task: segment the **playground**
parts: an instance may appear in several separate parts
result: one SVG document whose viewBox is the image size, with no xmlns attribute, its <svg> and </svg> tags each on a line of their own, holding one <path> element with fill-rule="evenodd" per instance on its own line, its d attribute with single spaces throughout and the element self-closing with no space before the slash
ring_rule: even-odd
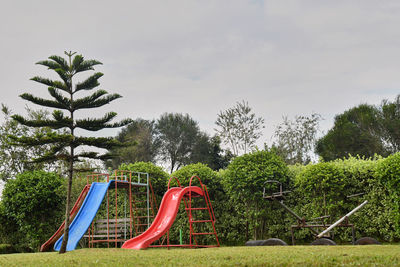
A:
<svg viewBox="0 0 400 267">
<path fill-rule="evenodd" d="M 194 248 L 219 247 L 219 241 L 214 225 L 216 220 L 206 185 L 204 185 L 199 177 L 195 176 L 190 177 L 189 186 L 183 187 L 177 177 L 171 177 L 168 183 L 168 189 L 163 198 L 159 207 L 156 202 L 152 185 L 148 173 L 116 170 L 112 175 L 108 174 L 95 173 L 87 176 L 87 183 L 75 203 L 70 213 L 69 239 L 67 245 L 67 251 L 75 250 L 79 243 L 87 244 L 89 248 L 93 248 L 96 244 L 103 243 L 116 248 L 121 247 L 125 249 L 145 249 L 149 247 L 185 247 Z M 179 244 L 171 244 L 169 234 L 182 204 L 186 215 L 190 231 L 187 244 L 183 244 L 182 232 Z M 63 240 L 64 226 L 64 221 L 56 232 L 42 245 L 40 251 L 44 252 L 54 250 L 59 251 Z M 215 239 L 215 244 L 207 244 L 208 239 L 203 237 L 212 235 Z M 201 199 L 203 203 L 198 206 L 199 201 L 194 200 Z M 176 183 L 176 187 L 172 187 L 172 183 Z M 195 182 L 199 186 L 194 186 Z"/>
<path fill-rule="evenodd" d="M 166 264 L 176 266 L 188 265 L 205 266 L 229 266 L 233 265 L 244 266 L 285 266 L 289 265 L 308 266 L 333 266 L 338 265 L 387 266 L 400 264 L 399 244 L 385 245 L 355 246 L 351 244 L 331 246 L 267 246 L 245 247 L 244 242 L 235 247 L 223 243 L 218 247 L 223 219 L 221 211 L 216 208 L 219 196 L 214 190 L 208 189 L 205 183 L 212 185 L 210 178 L 212 172 L 207 174 L 205 166 L 196 166 L 202 173 L 199 177 L 186 175 L 194 166 L 189 166 L 176 173 L 177 178 L 170 178 L 161 202 L 154 197 L 155 190 L 147 173 L 130 171 L 118 171 L 108 174 L 92 174 L 87 176 L 86 183 L 82 188 L 71 211 L 70 241 L 68 245 L 68 253 L 61 255 L 56 252 L 62 233 L 62 225 L 56 233 L 48 233 L 49 240 L 42 245 L 42 251 L 50 251 L 45 253 L 25 253 L 0 255 L 0 265 L 57 266 L 73 265 L 78 266 L 103 265 L 124 266 L 133 263 L 137 266 L 162 266 Z M 188 226 L 189 231 L 183 231 L 182 241 L 168 239 L 170 231 L 180 232 L 176 224 L 179 220 Z M 259 202 L 264 203 L 266 208 L 271 207 L 277 212 L 284 210 L 276 203 L 262 198 L 262 189 Z M 285 192 L 286 188 L 279 189 L 278 195 L 274 193 L 276 186 L 270 189 L 277 201 L 280 194 Z M 358 204 L 350 203 L 348 212 Z M 206 249 L 181 249 L 198 247 L 210 247 Z M 202 216 L 195 218 L 200 211 Z M 267 185 L 264 178 L 262 185 Z M 288 222 L 295 223 L 293 218 Z M 286 233 L 291 232 L 286 227 Z M 369 209 L 360 209 L 361 212 Z M 265 192 L 265 197 L 270 195 Z"/>
</svg>

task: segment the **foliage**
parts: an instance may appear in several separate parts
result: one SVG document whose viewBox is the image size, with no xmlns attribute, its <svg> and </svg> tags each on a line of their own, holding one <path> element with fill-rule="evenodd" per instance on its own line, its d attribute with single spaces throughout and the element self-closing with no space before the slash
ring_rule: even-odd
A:
<svg viewBox="0 0 400 267">
<path fill-rule="evenodd" d="M 17 175 L 16 179 L 10 180 L 6 183 L 2 196 L 2 208 L 1 216 L 3 221 L 1 227 L 3 237 L 11 238 L 10 243 L 29 246 L 33 250 L 38 250 L 39 246 L 48 238 L 49 234 L 55 231 L 60 222 L 60 217 L 62 214 L 62 184 L 63 180 L 58 174 L 41 171 L 34 171 L 30 172 L 25 172 Z M 21 239 L 15 240 L 13 234 Z M 12 229 L 17 231 L 10 235 Z"/>
<path fill-rule="evenodd" d="M 94 66 L 101 64 L 101 62 L 94 60 L 85 60 L 83 56 L 70 52 L 65 52 L 68 58 L 65 59 L 59 56 L 50 56 L 48 60 L 40 61 L 36 63 L 44 66 L 58 74 L 60 80 L 51 80 L 46 78 L 35 76 L 32 80 L 45 85 L 48 89 L 51 99 L 46 99 L 27 93 L 22 94 L 20 97 L 35 104 L 46 107 L 55 109 L 52 114 L 52 119 L 43 118 L 35 119 L 25 118 L 19 115 L 13 115 L 12 118 L 25 126 L 37 128 L 48 127 L 54 130 L 64 129 L 70 131 L 66 133 L 58 133 L 54 131 L 36 134 L 35 137 L 19 136 L 12 137 L 16 143 L 25 147 L 40 147 L 49 145 L 53 145 L 52 149 L 46 153 L 32 160 L 34 162 L 44 162 L 63 161 L 68 164 L 68 176 L 69 180 L 67 192 L 66 209 L 65 213 L 66 219 L 64 236 L 60 251 L 60 253 L 64 253 L 68 239 L 69 223 L 69 216 L 72 181 L 75 169 L 75 163 L 80 161 L 84 158 L 104 160 L 110 158 L 110 154 L 102 154 L 98 152 L 89 152 L 84 150 L 78 151 L 83 146 L 87 146 L 108 149 L 124 145 L 120 142 L 112 138 L 96 137 L 84 137 L 76 135 L 75 130 L 80 129 L 91 131 L 96 131 L 107 128 L 114 128 L 123 126 L 131 122 L 128 120 L 114 123 L 110 122 L 118 115 L 114 112 L 109 112 L 102 117 L 97 119 L 89 118 L 77 119 L 76 114 L 77 110 L 97 108 L 108 104 L 112 101 L 121 97 L 119 94 L 109 94 L 104 90 L 98 90 L 87 96 L 79 98 L 76 97 L 83 92 L 88 92 L 99 86 L 99 80 L 104 74 L 96 72 L 81 82 L 74 84 L 73 81 L 74 76 L 86 71 L 94 70 Z"/>
<path fill-rule="evenodd" d="M 156 138 L 155 122 L 142 119 L 137 119 L 130 124 L 124 127 L 118 134 L 115 138 L 120 142 L 128 142 L 130 143 L 137 142 L 137 144 L 133 146 L 112 149 L 111 152 L 116 155 L 114 158 L 106 162 L 106 166 L 116 169 L 120 164 L 125 163 L 127 164 L 141 161 L 146 162 L 151 162 L 155 163 L 158 152 L 159 145 Z"/>
<path fill-rule="evenodd" d="M 310 203 L 304 205 L 304 211 L 312 211 L 313 213 L 309 218 L 330 214 L 335 217 L 341 213 L 337 209 L 344 204 L 343 202 L 347 194 L 346 190 L 351 184 L 346 178 L 342 169 L 338 167 L 332 162 L 324 162 L 317 164 L 308 166 L 296 177 L 296 186 L 304 196 L 308 197 L 302 199 Z"/>
<path fill-rule="evenodd" d="M 248 153 L 250 150 L 255 148 L 255 143 L 262 135 L 261 131 L 264 127 L 264 119 L 255 115 L 252 111 L 247 102 L 243 101 L 241 102 L 237 102 L 235 106 L 219 113 L 216 122 L 217 127 L 216 131 L 223 141 L 226 144 L 230 146 L 234 155 L 236 156 L 243 153 Z"/>
<path fill-rule="evenodd" d="M 277 180 L 287 187 L 289 183 L 288 171 L 287 167 L 281 158 L 271 151 L 257 151 L 250 154 L 243 155 L 234 159 L 223 174 L 225 189 L 229 196 L 231 205 L 235 210 L 238 222 L 236 222 L 238 235 L 236 238 L 243 241 L 247 240 L 251 237 L 255 239 L 260 239 L 267 236 L 273 232 L 273 225 L 277 225 L 276 221 L 276 217 L 282 217 L 281 210 L 274 211 L 274 209 L 263 200 L 262 195 L 264 186 L 269 190 L 275 189 L 265 184 L 266 180 Z"/>
<path fill-rule="evenodd" d="M 15 248 L 10 244 L 0 244 L 0 254 L 8 254 L 17 252 Z"/>
<path fill-rule="evenodd" d="M 314 145 L 316 141 L 316 135 L 318 131 L 318 126 L 322 116 L 316 113 L 313 113 L 309 116 L 295 116 L 294 120 L 289 120 L 287 116 L 283 117 L 283 122 L 276 127 L 274 135 L 277 139 L 275 146 L 279 155 L 284 159 L 287 164 L 294 164 L 296 163 L 305 164 L 311 161 L 311 154 L 314 149 Z"/>
<path fill-rule="evenodd" d="M 195 144 L 200 132 L 200 130 L 197 122 L 192 119 L 188 114 L 184 115 L 179 113 L 165 113 L 157 120 L 156 127 L 159 136 L 157 138 L 160 145 L 160 156 L 162 160 L 169 162 L 171 173 L 175 170 L 188 163 Z"/>
<path fill-rule="evenodd" d="M 206 165 L 201 163 L 191 164 L 183 167 L 171 174 L 171 177 L 176 177 L 180 182 L 181 186 L 185 187 L 189 185 L 190 180 L 192 176 L 196 176 L 200 178 L 203 184 L 206 185 L 215 214 L 217 219 L 216 226 L 217 231 L 220 233 L 220 238 L 224 239 L 222 232 L 227 225 L 222 223 L 221 218 L 223 217 L 224 213 L 225 194 L 222 188 L 221 180 L 217 173 Z M 189 237 L 189 232 L 187 212 L 181 204 L 180 214 L 172 229 L 170 237 L 173 240 L 178 241 L 179 230 L 182 230 L 184 238 Z M 209 220 L 209 214 L 202 211 L 192 213 L 196 220 Z M 198 199 L 192 199 L 192 205 L 199 207 L 206 207 L 202 197 Z M 207 242 L 215 244 L 215 236 L 209 236 L 207 237 L 199 237 L 203 240 L 197 240 L 203 242 Z M 207 225 L 195 225 L 195 227 L 202 227 L 201 229 L 205 232 L 212 232 L 211 224 L 207 223 Z M 193 178 L 192 182 L 192 186 L 200 186 L 199 180 L 197 178 Z M 172 179 L 169 187 L 174 187 L 178 185 L 175 179 Z M 207 230 L 204 230 L 206 226 Z"/>
<path fill-rule="evenodd" d="M 388 148 L 390 152 L 400 152 L 400 130 L 399 132 L 400 126 L 400 95 L 398 95 L 392 103 L 388 100 L 383 100 L 380 108 L 381 112 L 380 121 L 382 129 L 384 134 L 385 140 L 389 148 Z"/>
<path fill-rule="evenodd" d="M 158 201 L 160 201 L 167 190 L 167 185 L 169 176 L 161 167 L 157 166 L 150 162 L 134 162 L 136 163 L 125 164 L 121 164 L 118 169 L 121 170 L 126 170 L 136 172 L 141 172 L 148 173 L 154 192 L 157 197 Z"/>
<path fill-rule="evenodd" d="M 229 150 L 225 150 L 221 148 L 221 141 L 219 136 L 214 136 L 210 138 L 206 133 L 200 133 L 198 138 L 194 146 L 193 151 L 190 158 L 190 163 L 203 163 L 207 165 L 214 170 L 218 170 L 226 168 L 229 164 L 230 161 L 233 156 Z"/>
<path fill-rule="evenodd" d="M 333 128 L 323 137 L 317 141 L 316 152 L 318 154 L 326 161 L 347 157 L 350 155 L 358 155 L 366 157 L 372 157 L 376 154 L 384 156 L 388 154 L 384 141 L 383 136 L 379 122 L 379 109 L 373 105 L 362 104 L 336 116 Z"/>
<path fill-rule="evenodd" d="M 178 178 L 182 186 L 189 186 L 189 181 L 192 176 L 197 176 L 201 179 L 202 183 L 206 185 L 209 191 L 210 197 L 212 198 L 216 192 L 222 190 L 221 181 L 217 175 L 218 174 L 206 165 L 202 163 L 198 163 L 196 164 L 192 164 L 185 166 L 171 174 L 172 177 Z M 192 179 L 192 185 L 199 186 L 199 183 L 197 179 Z M 175 186 L 176 186 L 176 182 L 170 182 Z"/>
<path fill-rule="evenodd" d="M 394 241 L 398 239 L 398 235 L 395 230 L 395 223 L 396 219 L 393 215 L 393 209 L 394 203 L 392 199 L 390 190 L 380 182 L 377 167 L 381 165 L 386 160 L 378 159 L 364 159 L 357 157 L 350 157 L 347 159 L 343 159 L 330 162 L 324 162 L 306 166 L 301 172 L 296 175 L 294 191 L 289 198 L 289 203 L 299 215 L 309 219 L 325 215 L 330 215 L 328 222 L 332 223 L 349 212 L 365 200 L 368 200 L 368 204 L 349 218 L 351 223 L 354 223 L 356 232 L 356 238 L 364 236 L 372 236 L 381 240 L 390 241 Z M 351 238 L 351 230 L 342 228 L 333 230 L 338 234 L 335 239 L 336 242 L 350 242 Z M 311 238 L 308 231 L 299 231 L 295 234 L 297 238 Z M 356 194 L 363 194 L 356 197 L 348 197 Z M 296 219 L 291 218 L 292 222 Z"/>
<path fill-rule="evenodd" d="M 47 128 L 35 129 L 33 130 L 19 123 L 11 118 L 12 112 L 6 105 L 2 104 L 2 111 L 4 118 L 4 122 L 0 126 L 0 179 L 5 181 L 11 178 L 15 178 L 16 174 L 21 173 L 25 171 L 46 168 L 46 170 L 55 169 L 54 166 L 42 163 L 33 163 L 29 162 L 31 158 L 40 157 L 50 150 L 50 146 L 39 149 L 35 147 L 26 148 L 13 145 L 12 139 L 9 136 L 28 136 L 33 137 L 37 134 L 45 134 L 50 130 Z M 39 119 L 48 117 L 48 112 L 41 110 L 35 111 L 26 107 L 26 110 L 30 119 Z"/>
<path fill-rule="evenodd" d="M 383 198 L 388 198 L 389 202 L 385 206 L 389 213 L 388 218 L 392 220 L 391 229 L 395 231 L 395 235 L 390 235 L 391 239 L 400 239 L 400 178 L 400 153 L 396 153 L 380 161 L 376 168 L 378 178 L 388 190 Z"/>
</svg>

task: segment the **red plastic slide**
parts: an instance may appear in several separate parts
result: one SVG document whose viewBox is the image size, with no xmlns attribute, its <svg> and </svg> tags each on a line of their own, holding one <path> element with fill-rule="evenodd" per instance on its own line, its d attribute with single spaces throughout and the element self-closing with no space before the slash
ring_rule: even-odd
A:
<svg viewBox="0 0 400 267">
<path fill-rule="evenodd" d="M 172 188 L 167 191 L 163 197 L 159 210 L 152 224 L 145 232 L 138 236 L 127 241 L 123 244 L 122 248 L 131 249 L 145 249 L 152 243 L 157 240 L 165 234 L 169 229 L 172 225 L 175 219 L 179 209 L 180 202 L 184 195 L 190 192 L 194 193 L 201 196 L 203 195 L 203 191 L 200 187 L 194 186 L 182 188 L 178 187 Z"/>
<path fill-rule="evenodd" d="M 56 241 L 63 235 L 64 231 L 64 229 L 65 221 L 64 221 L 56 232 L 50 237 L 48 241 L 47 241 L 41 246 L 40 251 L 42 252 L 49 251 L 53 246 Z M 79 196 L 70 212 L 70 222 L 72 222 L 80 208 L 90 188 L 90 185 L 86 185 L 83 189 Z"/>
</svg>

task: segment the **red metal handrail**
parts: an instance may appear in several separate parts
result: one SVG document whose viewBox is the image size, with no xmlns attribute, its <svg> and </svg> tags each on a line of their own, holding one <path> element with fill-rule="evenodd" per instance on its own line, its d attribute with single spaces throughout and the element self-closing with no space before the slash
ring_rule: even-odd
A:
<svg viewBox="0 0 400 267">
<path fill-rule="evenodd" d="M 179 187 L 182 187 L 178 178 L 176 177 L 170 177 L 169 181 L 168 182 L 168 191 L 170 188 L 170 184 L 171 180 L 175 179 L 178 184 Z"/>
</svg>

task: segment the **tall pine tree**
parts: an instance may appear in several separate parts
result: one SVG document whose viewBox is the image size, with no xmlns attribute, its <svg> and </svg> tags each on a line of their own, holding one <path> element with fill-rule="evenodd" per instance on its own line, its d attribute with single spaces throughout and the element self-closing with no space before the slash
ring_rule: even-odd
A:
<svg viewBox="0 0 400 267">
<path fill-rule="evenodd" d="M 109 94 L 104 90 L 93 90 L 99 86 L 99 80 L 104 74 L 96 72 L 81 82 L 74 83 L 73 79 L 76 74 L 87 71 L 93 70 L 95 66 L 103 63 L 95 60 L 85 60 L 83 56 L 70 52 L 65 52 L 67 59 L 54 55 L 43 61 L 36 63 L 56 72 L 61 80 L 53 80 L 41 77 L 35 77 L 30 80 L 46 85 L 51 98 L 47 99 L 41 98 L 25 92 L 20 97 L 35 104 L 49 108 L 53 108 L 52 118 L 46 119 L 31 119 L 18 115 L 13 115 L 13 119 L 24 125 L 31 127 L 48 127 L 55 130 L 65 129 L 65 131 L 55 131 L 45 134 L 39 134 L 34 137 L 13 137 L 17 144 L 24 146 L 37 146 L 52 145 L 52 149 L 40 157 L 31 160 L 34 162 L 65 161 L 68 167 L 68 184 L 66 200 L 64 238 L 61 246 L 60 253 L 65 253 L 68 240 L 69 223 L 69 215 L 71 203 L 71 191 L 73 176 L 75 171 L 74 164 L 84 158 L 105 160 L 113 156 L 107 153 L 87 152 L 78 148 L 84 146 L 95 147 L 109 150 L 116 147 L 125 146 L 114 138 L 98 137 L 85 137 L 75 135 L 78 128 L 90 131 L 96 131 L 107 128 L 117 128 L 128 124 L 132 121 L 127 119 L 120 122 L 111 122 L 117 114 L 113 112 L 106 113 L 102 118 L 92 118 L 76 119 L 77 110 L 99 108 L 122 96 L 118 94 Z M 86 96 L 77 97 L 86 91 Z"/>
</svg>

